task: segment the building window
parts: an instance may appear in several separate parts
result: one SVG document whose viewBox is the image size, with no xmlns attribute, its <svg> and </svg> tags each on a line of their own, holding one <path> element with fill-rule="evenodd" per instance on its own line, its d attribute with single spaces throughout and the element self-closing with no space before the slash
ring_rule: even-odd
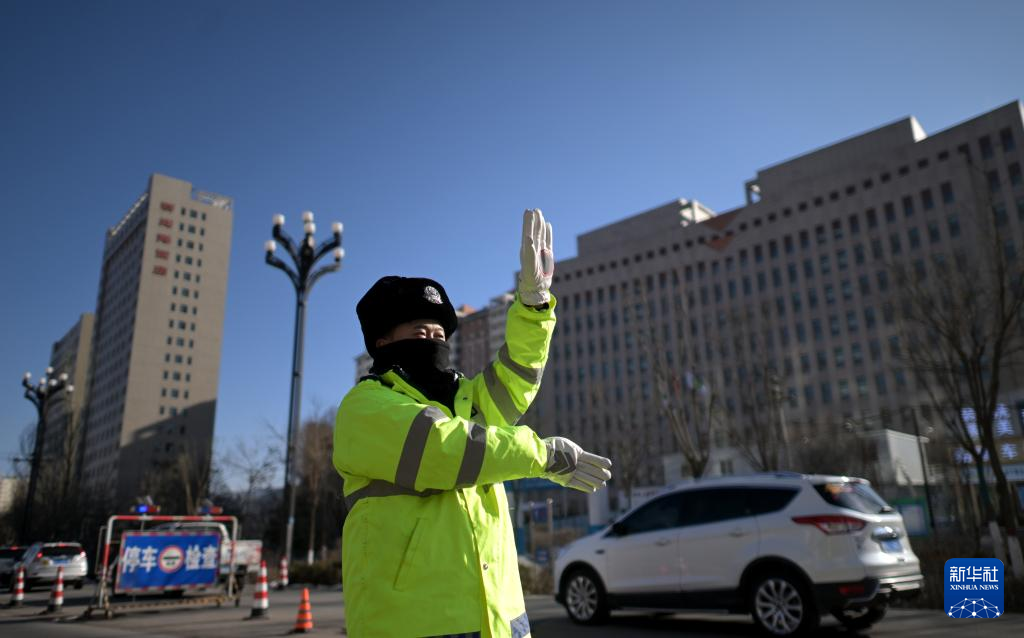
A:
<svg viewBox="0 0 1024 638">
<path fill-rule="evenodd" d="M 960 226 L 957 214 L 951 214 L 947 217 L 948 227 L 948 231 L 951 238 L 959 237 L 960 233 Z"/>
<path fill-rule="evenodd" d="M 993 214 L 996 227 L 1004 227 L 1008 222 L 1008 216 L 1006 206 L 1001 202 L 1000 202 L 993 205 Z"/>
<path fill-rule="evenodd" d="M 888 290 L 888 273 L 883 270 L 877 272 L 877 278 L 878 288 L 880 292 L 884 292 Z"/>
<path fill-rule="evenodd" d="M 944 204 L 949 204 L 954 202 L 954 194 L 951 182 L 946 182 L 941 183 L 940 188 L 942 199 Z"/>
<path fill-rule="evenodd" d="M 922 206 L 925 211 L 932 210 L 934 207 L 934 200 L 930 189 L 925 189 L 921 191 L 921 198 Z"/>
<path fill-rule="evenodd" d="M 990 159 L 993 155 L 993 147 L 989 136 L 986 135 L 979 138 L 979 146 L 982 159 Z"/>
<path fill-rule="evenodd" d="M 1013 163 L 1008 166 L 1009 182 L 1014 186 L 1020 186 L 1022 183 L 1022 173 L 1020 163 Z"/>
<path fill-rule="evenodd" d="M 902 205 L 905 217 L 909 217 L 913 216 L 914 212 L 914 206 L 912 197 L 908 196 L 902 197 Z"/>
<path fill-rule="evenodd" d="M 919 248 L 920 244 L 920 234 L 918 228 L 912 228 L 908 230 L 908 241 L 910 249 L 915 249 Z"/>
<path fill-rule="evenodd" d="M 1000 132 L 1000 140 L 1003 151 L 1008 152 L 1015 149 L 1015 143 L 1012 132 L 1010 128 L 1003 128 Z"/>
<path fill-rule="evenodd" d="M 995 193 L 999 192 L 1001 188 L 1001 184 L 998 172 L 997 170 L 987 171 L 986 176 L 990 192 Z"/>
</svg>

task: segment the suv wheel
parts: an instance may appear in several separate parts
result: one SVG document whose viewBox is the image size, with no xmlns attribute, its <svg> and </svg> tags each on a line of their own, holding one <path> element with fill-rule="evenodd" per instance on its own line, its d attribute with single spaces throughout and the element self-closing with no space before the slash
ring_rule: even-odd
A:
<svg viewBox="0 0 1024 638">
<path fill-rule="evenodd" d="M 887 604 L 882 604 L 833 611 L 833 615 L 848 629 L 852 631 L 861 631 L 867 629 L 884 618 L 887 610 Z"/>
<path fill-rule="evenodd" d="M 814 630 L 819 625 L 820 616 L 808 589 L 800 580 L 787 573 L 759 576 L 754 582 L 750 592 L 749 604 L 754 622 L 766 633 L 776 636 L 790 636 L 801 635 Z"/>
<path fill-rule="evenodd" d="M 572 621 L 581 624 L 589 625 L 598 624 L 607 619 L 609 612 L 603 588 L 592 570 L 576 568 L 566 577 L 565 592 L 565 607 Z"/>
</svg>

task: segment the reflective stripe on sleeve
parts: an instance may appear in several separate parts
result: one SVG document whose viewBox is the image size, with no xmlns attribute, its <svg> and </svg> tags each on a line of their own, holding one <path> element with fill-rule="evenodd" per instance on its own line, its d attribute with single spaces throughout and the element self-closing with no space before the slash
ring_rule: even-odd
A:
<svg viewBox="0 0 1024 638">
<path fill-rule="evenodd" d="M 487 429 L 476 423 L 468 422 L 469 429 L 467 437 L 465 450 L 456 481 L 456 487 L 467 487 L 475 484 L 481 471 L 486 449 Z"/>
<path fill-rule="evenodd" d="M 415 490 L 415 482 L 431 428 L 436 421 L 444 419 L 444 414 L 437 408 L 429 406 L 418 413 L 413 420 L 406 437 L 396 472 L 395 483 L 410 490 Z"/>
<path fill-rule="evenodd" d="M 513 400 L 505 386 L 500 381 L 495 370 L 495 365 L 492 361 L 484 370 L 483 374 L 486 388 L 491 398 L 501 413 L 503 417 L 508 423 L 515 424 L 522 415 L 516 407 Z"/>
<path fill-rule="evenodd" d="M 516 618 L 511 620 L 510 624 L 511 634 L 512 638 L 525 638 L 531 631 L 527 613 L 525 612 Z"/>
<path fill-rule="evenodd" d="M 543 368 L 533 368 L 519 364 L 512 359 L 509 352 L 507 343 L 502 345 L 498 352 L 498 358 L 500 362 L 522 379 L 532 384 L 536 384 L 540 383 L 544 369 Z"/>
<path fill-rule="evenodd" d="M 345 497 L 345 502 L 350 511 L 358 501 L 367 497 L 373 497 L 396 496 L 401 495 L 425 497 L 440 494 L 443 490 L 431 489 L 420 491 L 405 488 L 385 481 L 377 480 L 372 480 L 370 483 Z"/>
</svg>

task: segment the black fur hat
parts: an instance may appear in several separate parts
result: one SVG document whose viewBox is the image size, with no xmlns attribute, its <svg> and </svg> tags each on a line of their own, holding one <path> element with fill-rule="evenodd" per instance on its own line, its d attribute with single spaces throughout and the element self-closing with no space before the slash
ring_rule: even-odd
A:
<svg viewBox="0 0 1024 638">
<path fill-rule="evenodd" d="M 377 281 L 357 303 L 356 312 L 361 325 L 367 352 L 374 357 L 376 341 L 400 324 L 417 319 L 427 318 L 436 320 L 445 330 L 446 338 L 450 339 L 458 326 L 458 319 L 454 308 L 441 284 L 428 278 L 411 278 L 396 276 L 385 276 Z"/>
</svg>

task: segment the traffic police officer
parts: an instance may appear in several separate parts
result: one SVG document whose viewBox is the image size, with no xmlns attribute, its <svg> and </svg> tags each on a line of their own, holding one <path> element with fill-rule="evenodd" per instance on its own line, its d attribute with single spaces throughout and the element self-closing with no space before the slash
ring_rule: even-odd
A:
<svg viewBox="0 0 1024 638">
<path fill-rule="evenodd" d="M 541 439 L 531 428 L 515 425 L 537 394 L 555 324 L 555 300 L 549 293 L 554 264 L 551 228 L 538 209 L 525 211 L 517 296 L 506 317 L 506 342 L 483 372 L 470 380 L 450 369 L 448 342 L 457 327 L 457 315 L 442 285 L 426 278 L 385 277 L 376 282 L 356 306 L 367 350 L 375 361 L 370 373 L 344 397 L 336 417 L 333 463 L 343 478 L 348 512 L 343 531 L 343 573 L 348 634 L 354 638 L 464 636 L 524 638 L 530 634 L 519 576 L 516 548 L 503 481 L 538 476 L 588 493 L 598 490 L 610 477 L 611 462 L 559 437 Z"/>
</svg>

